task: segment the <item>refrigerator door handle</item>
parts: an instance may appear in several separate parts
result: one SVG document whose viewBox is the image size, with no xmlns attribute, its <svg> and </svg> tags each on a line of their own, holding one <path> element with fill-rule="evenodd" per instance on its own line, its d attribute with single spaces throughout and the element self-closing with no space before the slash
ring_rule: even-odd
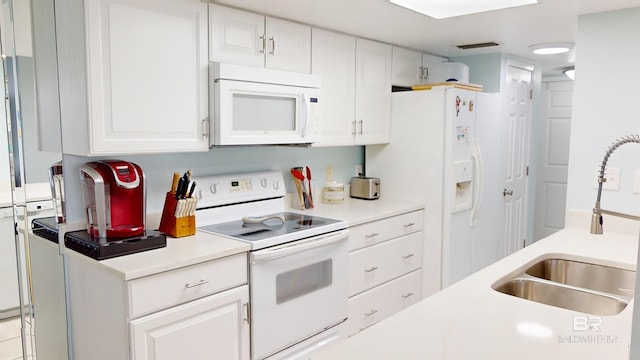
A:
<svg viewBox="0 0 640 360">
<path fill-rule="evenodd" d="M 474 140 L 472 144 L 471 151 L 471 156 L 473 160 L 474 164 L 473 189 L 473 195 L 472 206 L 469 217 L 469 226 L 473 227 L 477 225 L 477 221 L 478 213 L 482 203 L 483 191 L 483 178 L 482 155 L 480 149 L 478 145 L 477 140 Z"/>
</svg>

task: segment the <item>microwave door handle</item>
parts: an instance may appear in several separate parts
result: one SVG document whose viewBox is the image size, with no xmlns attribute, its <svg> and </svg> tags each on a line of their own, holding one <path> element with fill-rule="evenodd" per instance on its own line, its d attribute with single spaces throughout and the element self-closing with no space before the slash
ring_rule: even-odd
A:
<svg viewBox="0 0 640 360">
<path fill-rule="evenodd" d="M 301 133 L 302 137 L 306 137 L 307 133 L 307 123 L 308 109 L 309 103 L 306 98 L 306 93 L 302 93 L 302 111 L 300 125 L 301 123 Z"/>
<path fill-rule="evenodd" d="M 257 251 L 251 254 L 251 260 L 252 264 L 255 264 L 267 261 L 320 247 L 326 246 L 348 239 L 348 230 L 341 230 L 341 231 L 328 235 L 324 235 L 294 242 Z"/>
</svg>

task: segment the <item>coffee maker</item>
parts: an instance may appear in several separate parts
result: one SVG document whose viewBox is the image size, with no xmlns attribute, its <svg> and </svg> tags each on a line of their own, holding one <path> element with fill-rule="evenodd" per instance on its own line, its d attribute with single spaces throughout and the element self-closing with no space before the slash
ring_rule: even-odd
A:
<svg viewBox="0 0 640 360">
<path fill-rule="evenodd" d="M 126 238 L 133 237 L 143 234 L 145 230 L 145 209 L 146 199 L 145 176 L 140 166 L 130 162 L 118 160 L 103 160 L 85 163 L 80 169 L 87 222 L 87 232 L 94 238 Z"/>
</svg>

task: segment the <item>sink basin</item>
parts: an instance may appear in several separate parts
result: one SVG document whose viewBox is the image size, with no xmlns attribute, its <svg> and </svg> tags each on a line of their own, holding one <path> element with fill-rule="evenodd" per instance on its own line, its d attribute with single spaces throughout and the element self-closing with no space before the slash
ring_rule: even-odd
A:
<svg viewBox="0 0 640 360">
<path fill-rule="evenodd" d="M 635 271 L 582 262 L 563 259 L 545 259 L 533 265 L 524 272 L 527 274 L 539 278 L 577 287 L 589 289 L 630 298 L 634 296 L 635 281 L 636 275 Z"/>
<path fill-rule="evenodd" d="M 584 290 L 557 285 L 533 279 L 523 278 L 515 278 L 495 288 L 497 291 L 524 299 L 558 307 L 590 314 L 604 316 L 615 315 L 621 312 L 628 304 L 626 300 Z"/>
<path fill-rule="evenodd" d="M 595 315 L 606 316 L 615 315 L 624 310 L 634 295 L 636 271 L 628 270 L 574 260 L 555 258 L 541 260 L 518 273 L 501 279 L 492 286 L 495 291 L 527 300 L 571 310 Z"/>
</svg>

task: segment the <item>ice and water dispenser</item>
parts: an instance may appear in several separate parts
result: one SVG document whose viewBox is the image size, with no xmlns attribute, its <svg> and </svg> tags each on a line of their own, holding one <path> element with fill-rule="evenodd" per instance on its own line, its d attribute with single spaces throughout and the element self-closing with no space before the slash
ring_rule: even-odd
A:
<svg viewBox="0 0 640 360">
<path fill-rule="evenodd" d="M 467 161 L 460 161 L 454 162 L 452 166 L 453 170 L 453 175 L 452 179 L 454 183 L 453 189 L 454 193 L 452 197 L 453 201 L 452 208 L 452 212 L 456 212 L 471 209 L 473 200 L 473 162 L 469 160 Z"/>
</svg>

